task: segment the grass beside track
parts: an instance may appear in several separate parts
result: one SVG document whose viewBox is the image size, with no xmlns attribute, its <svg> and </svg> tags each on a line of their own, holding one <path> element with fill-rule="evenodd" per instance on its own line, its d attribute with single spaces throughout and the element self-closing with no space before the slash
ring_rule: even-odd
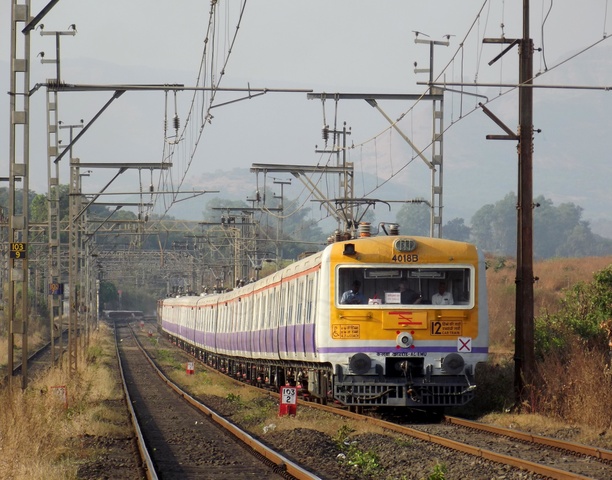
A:
<svg viewBox="0 0 612 480">
<path fill-rule="evenodd" d="M 23 391 L 17 387 L 12 390 L 4 389 L 0 395 L 0 478 L 57 480 L 76 479 L 80 467 L 94 460 L 101 452 L 95 447 L 87 447 L 85 440 L 93 437 L 118 438 L 132 437 L 132 433 L 116 372 L 116 360 L 112 332 L 106 325 L 101 324 L 100 329 L 92 334 L 86 358 L 78 358 L 78 372 L 70 378 L 67 374 L 67 368 L 52 370 L 41 376 L 30 380 L 28 388 Z M 66 387 L 66 405 L 58 392 L 58 386 Z"/>
</svg>

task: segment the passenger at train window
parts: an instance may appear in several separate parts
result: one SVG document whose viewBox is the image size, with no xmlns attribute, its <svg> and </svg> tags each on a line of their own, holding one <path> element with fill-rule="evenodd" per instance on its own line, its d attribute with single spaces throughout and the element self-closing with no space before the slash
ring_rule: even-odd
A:
<svg viewBox="0 0 612 480">
<path fill-rule="evenodd" d="M 340 303 L 343 304 L 365 304 L 365 298 L 360 291 L 361 286 L 361 282 L 359 280 L 355 280 L 352 285 L 352 289 L 347 291 L 343 293 Z"/>
<path fill-rule="evenodd" d="M 401 302 L 403 304 L 420 304 L 422 300 L 421 295 L 417 292 L 409 288 L 408 287 L 405 282 L 400 282 L 399 287 Z"/>
<path fill-rule="evenodd" d="M 453 298 L 452 293 L 446 290 L 446 284 L 444 281 L 440 281 L 438 285 L 438 292 L 432 296 L 432 305 L 452 305 L 454 302 Z"/>
</svg>

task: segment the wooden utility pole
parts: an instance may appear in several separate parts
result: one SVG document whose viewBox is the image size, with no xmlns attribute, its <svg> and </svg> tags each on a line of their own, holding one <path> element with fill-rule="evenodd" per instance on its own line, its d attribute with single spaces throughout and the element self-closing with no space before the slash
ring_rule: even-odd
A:
<svg viewBox="0 0 612 480">
<path fill-rule="evenodd" d="M 535 371 L 533 267 L 533 95 L 533 43 L 529 35 L 529 0 L 523 0 L 523 35 L 521 39 L 484 39 L 483 43 L 510 44 L 488 64 L 491 65 L 517 45 L 519 49 L 519 128 L 517 135 L 481 103 L 480 106 L 491 119 L 504 130 L 505 135 L 487 135 L 487 139 L 518 141 L 518 192 L 517 215 L 517 264 L 515 282 L 516 286 L 515 315 L 515 374 L 514 383 L 516 407 L 521 408 L 531 399 L 531 388 L 534 384 Z"/>
<path fill-rule="evenodd" d="M 518 196 L 516 298 L 516 310 L 515 314 L 516 332 L 515 369 L 515 391 L 517 404 L 529 401 L 535 373 L 534 333 L 533 252 L 533 91 L 533 44 L 529 32 L 529 0 L 523 0 L 523 35 L 520 46 L 519 89 L 519 129 Z"/>
</svg>

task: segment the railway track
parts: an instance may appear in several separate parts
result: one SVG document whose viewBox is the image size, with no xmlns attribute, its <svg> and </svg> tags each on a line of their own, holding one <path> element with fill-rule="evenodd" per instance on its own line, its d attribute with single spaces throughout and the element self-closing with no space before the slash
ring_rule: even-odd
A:
<svg viewBox="0 0 612 480">
<path fill-rule="evenodd" d="M 452 417 L 445 417 L 443 423 L 437 424 L 404 426 L 385 422 L 381 423 L 391 430 L 431 442 L 485 459 L 524 470 L 553 479 L 605 479 L 612 478 L 612 451 L 559 440 Z"/>
<path fill-rule="evenodd" d="M 48 342 L 29 355 L 28 360 L 28 376 L 33 377 L 47 370 L 51 364 L 51 342 Z M 9 374 L 6 367 L 2 368 L 3 373 L 0 379 L 0 385 L 4 385 L 8 384 L 9 378 Z M 13 367 L 12 376 L 17 376 L 22 374 L 22 362 Z M 66 329 L 62 335 L 63 344 L 67 344 L 68 332 Z M 59 340 L 59 336 L 54 339 L 56 345 Z"/>
<path fill-rule="evenodd" d="M 174 385 L 157 370 L 140 345 L 127 323 L 116 323 L 116 333 L 118 356 L 122 373 L 137 424 L 136 431 L 141 440 L 141 451 L 146 462 L 151 478 L 177 479 L 202 478 L 213 479 L 240 478 L 283 478 L 312 479 L 319 478 L 260 443 L 250 435 L 217 415 Z"/>
<path fill-rule="evenodd" d="M 388 421 L 351 412 L 331 406 L 326 406 L 300 400 L 300 404 L 376 425 L 382 428 L 485 460 L 492 461 L 509 468 L 531 473 L 537 478 L 570 479 L 605 479 L 612 478 L 612 451 L 493 426 L 451 417 L 445 417 L 442 423 L 414 425 L 401 424 L 396 421 Z M 266 391 L 269 395 L 277 397 L 279 393 Z"/>
<path fill-rule="evenodd" d="M 580 479 L 599 479 L 603 480 L 612 478 L 612 451 L 555 439 L 452 417 L 444 417 L 443 423 L 433 424 L 404 425 L 332 407 L 305 402 L 308 406 L 344 416 L 427 442 L 433 443 L 463 453 L 535 474 L 546 478 L 563 480 Z"/>
</svg>

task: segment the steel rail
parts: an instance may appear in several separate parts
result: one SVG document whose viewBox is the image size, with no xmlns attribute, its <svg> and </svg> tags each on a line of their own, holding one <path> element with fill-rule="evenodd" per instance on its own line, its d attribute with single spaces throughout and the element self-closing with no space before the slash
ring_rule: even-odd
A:
<svg viewBox="0 0 612 480">
<path fill-rule="evenodd" d="M 468 454 L 501 464 L 507 465 L 557 480 L 586 480 L 591 478 L 567 471 L 480 448 L 404 426 L 334 407 L 300 399 L 297 404 L 314 408 L 358 421 L 366 422 L 384 429 L 392 431 Z M 611 453 L 606 450 L 585 446 L 582 451 L 570 449 L 572 443 L 548 439 L 555 445 L 547 444 L 542 440 L 542 445 L 572 451 L 586 455 L 585 451 L 596 451 L 596 455 L 589 455 L 606 460 Z M 251 385 L 249 386 L 261 391 L 277 399 L 278 393 Z M 194 357 L 192 358 L 209 370 L 221 373 Z M 532 437 L 538 437 L 528 434 L 524 434 L 523 438 L 527 440 Z M 238 384 L 245 385 L 245 383 L 228 376 Z"/>
<path fill-rule="evenodd" d="M 500 435 L 515 439 L 560 449 L 606 461 L 612 461 L 612 451 L 605 449 L 590 446 L 572 442 L 565 441 L 506 428 L 494 426 L 450 416 L 444 416 L 446 422 L 472 429 Z"/>
<path fill-rule="evenodd" d="M 138 346 L 158 375 L 167 385 L 192 406 L 206 415 L 213 421 L 233 435 L 248 447 L 267 460 L 273 463 L 279 471 L 278 474 L 285 473 L 298 480 L 322 480 L 321 478 L 312 473 L 265 445 L 248 433 L 244 431 L 234 424 L 219 415 L 211 409 L 203 404 L 183 390 L 171 380 L 160 370 L 141 344 L 140 340 L 133 330 L 128 321 L 127 323 Z"/>
<path fill-rule="evenodd" d="M 583 476 L 578 474 L 514 457 L 509 456 L 466 444 L 460 442 L 389 422 L 371 417 L 347 411 L 341 410 L 336 407 L 332 407 L 299 400 L 299 403 L 359 421 L 364 421 L 376 426 L 428 442 L 436 444 L 491 461 L 511 466 L 542 475 L 548 478 L 559 480 L 590 479 L 590 477 Z"/>
<path fill-rule="evenodd" d="M 120 374 L 127 405 L 131 420 L 133 426 L 136 434 L 138 446 L 141 458 L 144 462 L 146 466 L 146 473 L 148 480 L 157 480 L 158 478 L 152 459 L 147 447 L 138 421 L 136 415 L 131 398 L 129 394 L 127 384 L 125 378 L 119 350 L 118 340 L 117 338 L 118 334 L 116 324 L 114 325 L 115 339 L 115 346 L 118 366 Z"/>
</svg>

